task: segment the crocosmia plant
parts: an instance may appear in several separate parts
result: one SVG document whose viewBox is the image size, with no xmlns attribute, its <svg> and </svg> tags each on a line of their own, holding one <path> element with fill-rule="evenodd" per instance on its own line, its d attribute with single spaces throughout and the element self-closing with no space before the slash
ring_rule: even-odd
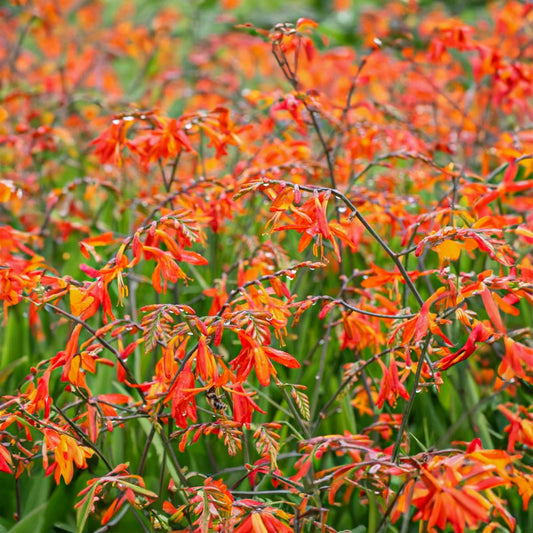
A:
<svg viewBox="0 0 533 533">
<path fill-rule="evenodd" d="M 258 7 L 250 1 L 7 0 L 0 5 L 0 531 L 27 532 L 415 533 L 533 531 L 533 4 L 516 0 L 460 4 L 393 0 L 367 5 L 338 0 Z"/>
</svg>

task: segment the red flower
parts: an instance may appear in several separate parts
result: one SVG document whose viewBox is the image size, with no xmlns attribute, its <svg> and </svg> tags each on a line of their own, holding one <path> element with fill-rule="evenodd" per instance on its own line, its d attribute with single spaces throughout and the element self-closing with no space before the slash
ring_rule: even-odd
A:
<svg viewBox="0 0 533 533">
<path fill-rule="evenodd" d="M 233 413 L 234 421 L 250 426 L 252 415 L 254 410 L 263 413 L 261 414 L 266 414 L 253 400 L 250 393 L 245 391 L 241 383 L 237 383 L 232 387 L 233 407 Z"/>
<path fill-rule="evenodd" d="M 438 370 L 445 370 L 458 363 L 467 359 L 476 349 L 476 342 L 482 342 L 486 340 L 491 336 L 491 332 L 487 331 L 481 322 L 478 322 L 476 326 L 472 330 L 465 345 L 457 351 L 446 356 L 437 363 Z"/>
</svg>

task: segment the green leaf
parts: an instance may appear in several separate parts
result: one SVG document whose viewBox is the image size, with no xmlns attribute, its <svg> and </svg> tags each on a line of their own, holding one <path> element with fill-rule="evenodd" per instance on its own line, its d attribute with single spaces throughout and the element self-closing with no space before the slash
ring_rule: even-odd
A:
<svg viewBox="0 0 533 533">
<path fill-rule="evenodd" d="M 20 366 L 28 364 L 28 356 L 25 355 L 5 366 L 1 368 L 0 373 L 0 385 L 3 385 L 16 368 Z"/>
<path fill-rule="evenodd" d="M 150 498 L 157 499 L 158 495 L 153 492 L 138 485 L 125 481 L 121 478 L 118 482 L 122 485 L 129 488 L 135 492 L 139 494 L 148 498 Z"/>
<path fill-rule="evenodd" d="M 48 503 L 46 502 L 34 508 L 31 512 L 27 514 L 12 528 L 11 527 L 10 533 L 35 533 L 38 531 L 40 531 L 44 522 L 45 513 Z"/>
<path fill-rule="evenodd" d="M 83 531 L 90 513 L 94 497 L 95 492 L 99 485 L 96 481 L 86 495 L 84 495 L 84 503 L 78 508 L 77 517 L 77 529 L 79 533 Z"/>
</svg>

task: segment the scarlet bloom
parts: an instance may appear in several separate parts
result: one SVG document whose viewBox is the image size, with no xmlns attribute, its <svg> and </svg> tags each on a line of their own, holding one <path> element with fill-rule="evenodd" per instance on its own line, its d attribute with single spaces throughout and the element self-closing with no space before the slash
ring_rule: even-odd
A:
<svg viewBox="0 0 533 533">
<path fill-rule="evenodd" d="M 415 317 L 404 321 L 393 330 L 389 343 L 393 342 L 399 330 L 403 329 L 402 345 L 407 346 L 412 340 L 416 343 L 422 340 L 429 332 L 440 337 L 448 346 L 452 346 L 453 344 L 442 331 L 439 326 L 443 320 L 439 320 L 436 313 L 430 312 L 430 307 L 438 300 L 442 300 L 450 294 L 443 286 L 436 291 L 425 301 L 420 310 Z"/>
<path fill-rule="evenodd" d="M 102 164 L 109 163 L 120 166 L 122 163 L 121 151 L 126 139 L 126 134 L 131 122 L 124 121 L 120 119 L 115 119 L 109 128 L 103 131 L 101 135 L 94 139 L 91 143 L 95 148 L 94 152 Z"/>
<path fill-rule="evenodd" d="M 26 408 L 29 413 L 34 414 L 44 408 L 44 414 L 45 418 L 48 418 L 50 413 L 50 408 L 52 404 L 52 399 L 50 395 L 49 385 L 51 370 L 46 370 L 38 380 L 38 384 L 35 388 L 31 382 L 30 385 L 30 389 L 28 395 L 29 402 Z"/>
<path fill-rule="evenodd" d="M 407 400 L 409 399 L 409 394 L 404 385 L 400 380 L 395 360 L 393 354 L 391 354 L 388 369 L 381 359 L 377 359 L 382 369 L 383 375 L 380 387 L 380 391 L 376 404 L 381 410 L 386 400 L 391 406 L 395 406 L 398 395 Z M 419 364 L 423 364 L 421 361 Z"/>
<path fill-rule="evenodd" d="M 298 368 L 301 366 L 294 357 L 283 351 L 261 345 L 255 340 L 243 331 L 239 331 L 238 334 L 242 348 L 238 355 L 230 364 L 233 369 L 237 371 L 237 375 L 240 380 L 245 380 L 254 366 L 260 384 L 264 386 L 268 386 L 270 382 L 270 378 L 271 374 L 276 375 L 271 359 L 289 368 Z"/>
<path fill-rule="evenodd" d="M 186 428 L 188 424 L 188 417 L 195 423 L 197 419 L 195 395 L 199 392 L 194 389 L 195 383 L 195 379 L 191 369 L 191 364 L 187 364 L 180 373 L 174 384 L 167 394 L 167 400 L 171 398 L 171 412 L 177 426 L 181 428 Z"/>
<path fill-rule="evenodd" d="M 12 459 L 10 454 L 8 450 L 4 445 L 0 444 L 0 472 L 13 473 L 12 466 Z"/>
<path fill-rule="evenodd" d="M 465 360 L 473 354 L 476 349 L 476 343 L 485 341 L 491 336 L 491 332 L 486 329 L 481 322 L 478 322 L 471 332 L 464 346 L 457 351 L 446 356 L 439 361 L 437 365 L 440 370 L 446 370 L 458 363 Z"/>
<path fill-rule="evenodd" d="M 233 407 L 233 411 L 234 421 L 250 426 L 252 415 L 254 410 L 266 414 L 253 400 L 250 393 L 245 391 L 241 383 L 237 383 L 232 387 Z"/>
</svg>

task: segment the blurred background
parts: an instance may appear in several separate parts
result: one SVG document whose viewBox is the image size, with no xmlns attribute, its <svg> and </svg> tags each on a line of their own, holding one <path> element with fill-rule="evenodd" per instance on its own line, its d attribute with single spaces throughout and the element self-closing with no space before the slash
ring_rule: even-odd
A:
<svg viewBox="0 0 533 533">
<path fill-rule="evenodd" d="M 387 0 L 230 0 L 199 0 L 175 2 L 170 0 L 136 0 L 138 17 L 146 16 L 148 18 L 163 7 L 177 7 L 194 22 L 194 30 L 198 39 L 212 32 L 214 25 L 235 23 L 237 24 L 250 23 L 255 26 L 267 29 L 282 21 L 293 22 L 301 17 L 310 18 L 321 23 L 321 34 L 328 36 L 336 44 L 360 44 L 362 40 L 357 32 L 360 14 L 365 11 L 379 9 L 391 2 Z M 475 24 L 481 8 L 495 2 L 483 0 L 446 0 L 442 1 L 424 0 L 405 0 L 406 5 L 417 6 L 422 10 L 440 8 L 454 15 L 460 15 L 465 22 Z"/>
</svg>

